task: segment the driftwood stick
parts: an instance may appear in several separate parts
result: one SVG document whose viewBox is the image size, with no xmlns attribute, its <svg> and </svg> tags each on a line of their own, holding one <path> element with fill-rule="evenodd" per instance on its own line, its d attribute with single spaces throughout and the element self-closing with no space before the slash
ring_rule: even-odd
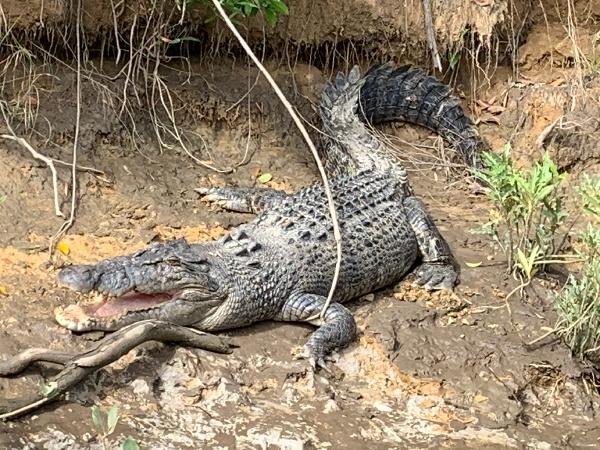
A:
<svg viewBox="0 0 600 450">
<path fill-rule="evenodd" d="M 17 375 L 35 362 L 46 362 L 63 365 L 76 356 L 77 355 L 65 352 L 60 352 L 48 349 L 37 348 L 33 348 L 21 352 L 10 360 L 0 362 L 0 376 L 4 376 Z"/>
<path fill-rule="evenodd" d="M 43 349 L 33 349 L 21 353 L 11 360 L 2 364 L 3 373 L 17 373 L 23 370 L 31 363 L 41 361 L 63 364 L 65 368 L 40 387 L 40 393 L 32 397 L 7 402 L 0 406 L 0 420 L 12 419 L 32 411 L 56 399 L 93 372 L 117 360 L 134 348 L 148 341 L 174 342 L 219 353 L 227 353 L 231 352 L 229 339 L 205 333 L 191 328 L 175 325 L 167 322 L 152 320 L 146 320 L 128 326 L 106 337 L 89 350 L 72 356 L 66 353 L 49 351 L 45 354 Z"/>
</svg>

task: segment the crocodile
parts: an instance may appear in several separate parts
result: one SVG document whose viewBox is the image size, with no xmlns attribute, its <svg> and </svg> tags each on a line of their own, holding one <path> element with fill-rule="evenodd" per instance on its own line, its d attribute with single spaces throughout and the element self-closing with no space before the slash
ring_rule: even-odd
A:
<svg viewBox="0 0 600 450">
<path fill-rule="evenodd" d="M 232 329 L 265 320 L 309 322 L 317 327 L 304 346 L 304 355 L 314 364 L 322 364 L 327 355 L 348 345 L 356 337 L 356 326 L 353 316 L 343 303 L 398 282 L 412 271 L 417 284 L 429 290 L 453 288 L 458 281 L 459 269 L 450 249 L 422 203 L 413 193 L 405 170 L 370 130 L 371 125 L 390 120 L 404 120 L 431 128 L 455 146 L 468 165 L 477 166 L 481 140 L 475 128 L 447 87 L 421 70 L 384 64 L 371 69 L 362 77 L 356 67 L 346 76 L 341 74 L 323 90 L 320 108 L 324 137 L 321 149 L 330 182 L 342 237 L 342 260 L 334 300 L 321 316 L 333 278 L 336 261 L 336 247 L 323 184 L 316 184 L 290 194 L 270 189 L 224 188 L 199 188 L 206 199 L 229 209 L 257 214 L 253 221 L 243 224 L 217 240 L 191 244 L 182 239 L 155 243 L 138 252 L 101 261 L 91 265 L 73 265 L 62 268 L 58 275 L 59 283 L 83 293 L 97 292 L 101 298 L 93 304 L 58 307 L 54 315 L 60 325 L 77 332 L 96 330 L 113 331 L 142 320 L 157 319 L 206 331 Z"/>
</svg>

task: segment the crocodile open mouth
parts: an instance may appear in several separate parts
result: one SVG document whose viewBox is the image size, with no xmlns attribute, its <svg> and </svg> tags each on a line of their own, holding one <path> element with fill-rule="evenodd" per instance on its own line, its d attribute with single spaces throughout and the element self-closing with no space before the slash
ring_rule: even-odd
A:
<svg viewBox="0 0 600 450">
<path fill-rule="evenodd" d="M 164 293 L 148 294 L 132 292 L 122 296 L 114 297 L 98 294 L 100 298 L 92 304 L 86 305 L 70 305 L 65 308 L 59 307 L 55 309 L 55 317 L 59 324 L 71 329 L 77 329 L 85 325 L 89 324 L 91 318 L 96 322 L 107 322 L 123 317 L 129 313 L 147 311 L 158 307 L 173 300 L 177 297 L 177 293 L 168 292 Z"/>
</svg>

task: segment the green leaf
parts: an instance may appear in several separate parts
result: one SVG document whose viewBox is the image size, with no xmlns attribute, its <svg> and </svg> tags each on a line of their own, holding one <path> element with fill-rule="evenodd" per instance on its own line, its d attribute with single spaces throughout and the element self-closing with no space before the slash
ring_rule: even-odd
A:
<svg viewBox="0 0 600 450">
<path fill-rule="evenodd" d="M 273 177 L 272 174 L 267 172 L 268 173 L 264 173 L 257 178 L 257 181 L 263 184 L 268 182 L 271 181 Z"/>
<path fill-rule="evenodd" d="M 199 39 L 194 37 L 188 36 L 183 37 L 179 38 L 182 42 L 188 41 L 199 42 L 203 42 Z"/>
<path fill-rule="evenodd" d="M 139 450 L 140 448 L 138 444 L 133 438 L 129 437 L 123 442 L 122 446 L 122 450 Z"/>
<path fill-rule="evenodd" d="M 460 55 L 457 53 L 453 53 L 450 55 L 449 62 L 449 66 L 451 70 L 454 70 L 456 67 L 460 59 Z"/>
<path fill-rule="evenodd" d="M 545 199 L 555 188 L 555 186 L 554 185 L 550 185 L 544 187 L 539 190 L 536 196 L 540 201 Z"/>
<path fill-rule="evenodd" d="M 51 382 L 47 383 L 40 383 L 39 386 L 39 392 L 45 397 L 49 397 L 56 391 L 57 387 L 57 383 L 55 382 Z"/>
<path fill-rule="evenodd" d="M 95 405 L 91 407 L 92 419 L 94 426 L 94 427 L 99 434 L 105 434 L 105 429 L 104 424 L 103 415 L 99 407 Z"/>
<path fill-rule="evenodd" d="M 282 14 L 287 15 L 289 14 L 289 10 L 287 5 L 282 1 L 277 0 L 272 3 L 273 10 L 274 9 Z"/>
<path fill-rule="evenodd" d="M 523 252 L 520 248 L 518 249 L 517 250 L 517 258 L 520 265 L 523 271 L 528 277 L 529 279 L 529 274 L 531 273 L 531 269 L 529 259 Z"/>
<path fill-rule="evenodd" d="M 113 433 L 119 419 L 118 407 L 115 405 L 113 405 L 108 412 L 107 419 L 107 434 L 110 434 L 109 435 Z"/>
<path fill-rule="evenodd" d="M 269 25 L 273 25 L 276 23 L 277 19 L 276 13 L 272 10 L 269 9 L 265 9 L 264 13 L 266 21 L 267 21 Z"/>
<path fill-rule="evenodd" d="M 167 45 L 172 45 L 181 44 L 181 43 L 186 41 L 201 42 L 201 40 L 197 38 L 189 36 L 186 36 L 182 37 L 178 37 L 173 39 L 168 42 L 167 41 Z"/>
</svg>

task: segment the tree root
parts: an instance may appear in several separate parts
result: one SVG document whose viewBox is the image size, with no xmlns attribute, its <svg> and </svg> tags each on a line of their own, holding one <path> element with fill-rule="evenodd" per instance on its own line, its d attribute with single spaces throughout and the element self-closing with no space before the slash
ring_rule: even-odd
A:
<svg viewBox="0 0 600 450">
<path fill-rule="evenodd" d="M 12 419 L 32 411 L 56 399 L 93 372 L 117 360 L 134 348 L 148 341 L 174 342 L 219 353 L 231 353 L 230 339 L 206 333 L 190 328 L 172 324 L 165 321 L 145 320 L 126 327 L 107 336 L 90 349 L 78 354 L 73 354 L 43 349 L 29 349 L 17 355 L 10 360 L 0 363 L 0 376 L 17 375 L 34 362 L 43 362 L 63 365 L 63 369 L 40 387 L 38 394 L 24 399 L 5 401 L 0 404 L 0 421 Z"/>
<path fill-rule="evenodd" d="M 423 6 L 425 25 L 427 43 L 430 50 L 434 67 L 441 72 L 443 68 L 442 67 L 441 60 L 438 52 L 437 45 L 435 37 L 435 31 L 433 27 L 433 21 L 431 8 L 431 4 L 430 0 L 423 0 Z"/>
</svg>

